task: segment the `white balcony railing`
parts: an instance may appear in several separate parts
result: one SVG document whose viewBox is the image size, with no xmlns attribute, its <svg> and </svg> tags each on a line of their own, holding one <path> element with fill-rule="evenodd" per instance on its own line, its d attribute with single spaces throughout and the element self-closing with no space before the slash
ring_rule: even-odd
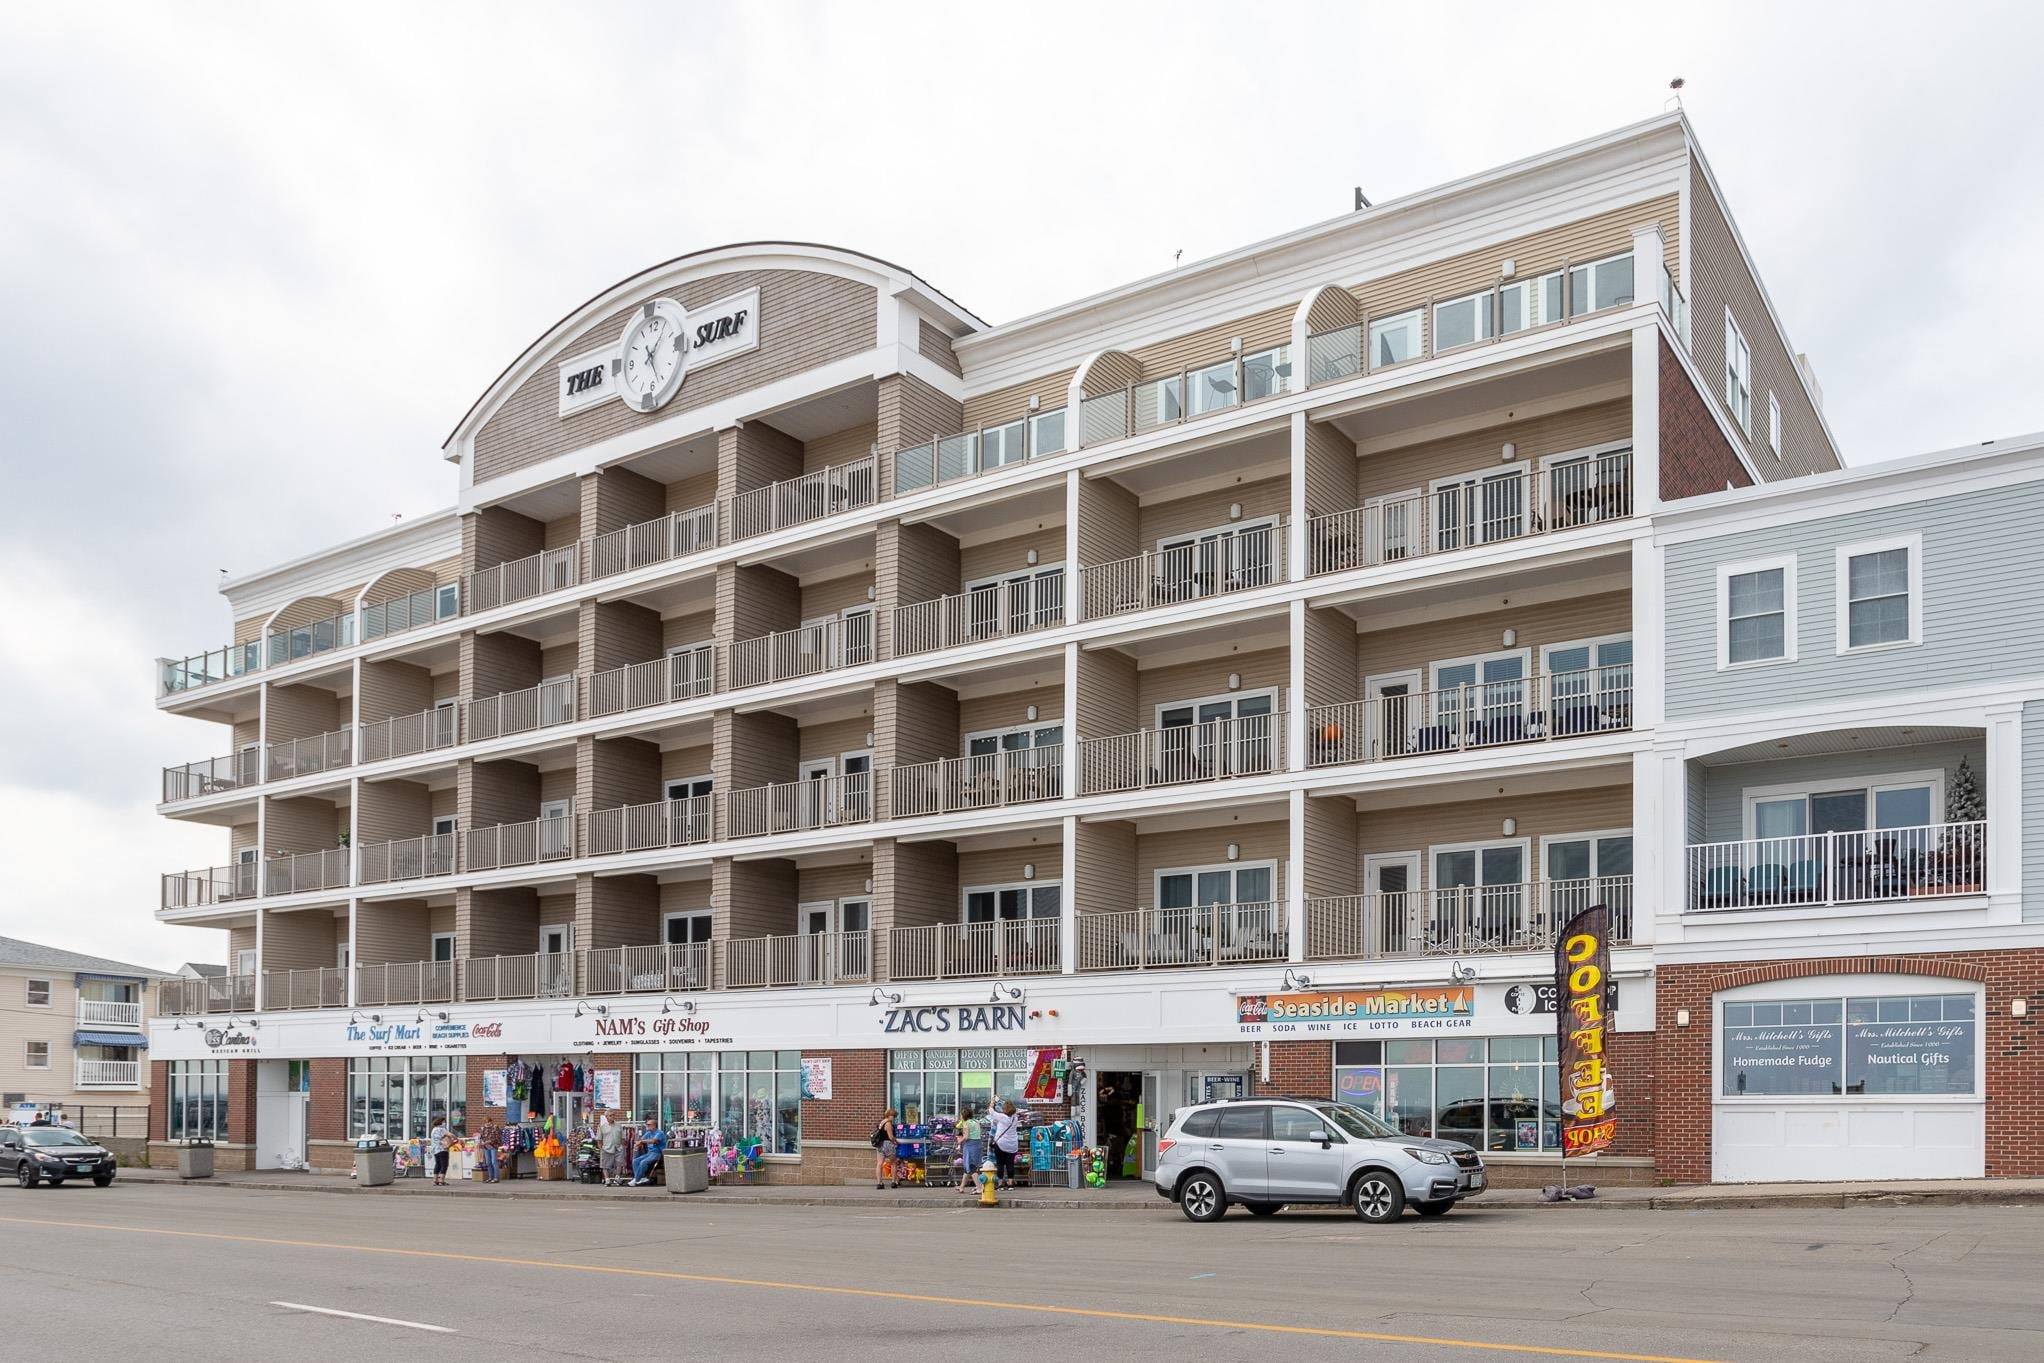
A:
<svg viewBox="0 0 2044 1363">
<path fill-rule="evenodd" d="M 1314 517 L 1309 525 L 1308 572 L 1316 575 L 1400 561 L 1625 518 L 1633 514 L 1630 451 L 1621 451 L 1540 469 L 1517 467 L 1433 490 L 1384 498 L 1365 507 Z"/>
<path fill-rule="evenodd" d="M 1054 917 L 991 922 L 947 923 L 892 929 L 889 936 L 888 979 L 902 982 L 1055 973 L 1060 972 L 1060 921 Z"/>
<path fill-rule="evenodd" d="M 132 1060 L 104 1060 L 79 1058 L 75 1062 L 74 1085 L 77 1089 L 135 1089 L 141 1087 L 141 1062 Z"/>
<path fill-rule="evenodd" d="M 754 537 L 873 504 L 877 498 L 876 460 L 871 456 L 737 494 L 731 501 L 731 537 L 734 541 Z"/>
<path fill-rule="evenodd" d="M 584 953 L 584 991 L 591 995 L 610 995 L 630 993 L 683 993 L 711 988 L 711 942 L 616 947 L 590 950 Z"/>
<path fill-rule="evenodd" d="M 345 768 L 352 764 L 354 750 L 352 729 L 344 729 L 320 735 L 270 743 L 267 750 L 267 780 L 277 781 Z"/>
<path fill-rule="evenodd" d="M 872 936 L 870 930 L 735 939 L 725 943 L 725 986 L 732 989 L 871 982 L 872 974 Z"/>
<path fill-rule="evenodd" d="M 1146 379 L 1119 390 L 1086 398 L 1081 403 L 1080 428 L 1081 444 L 1089 446 L 1214 414 L 1241 405 L 1281 396 L 1294 388 L 1290 346 L 1282 345 L 1239 356 L 1217 357 L 1207 363 L 1161 377 Z"/>
<path fill-rule="evenodd" d="M 656 563 L 668 561 L 714 548 L 717 543 L 717 505 L 713 503 L 593 536 L 590 542 L 591 579 L 600 579 Z"/>
<path fill-rule="evenodd" d="M 599 672 L 590 677 L 590 708 L 593 718 L 708 695 L 715 690 L 714 645 L 705 644 L 661 658 Z"/>
<path fill-rule="evenodd" d="M 479 570 L 466 576 L 463 595 L 468 612 L 475 613 L 577 586 L 580 543 L 543 551 L 521 559 Z"/>
<path fill-rule="evenodd" d="M 165 909 L 182 909 L 252 899 L 258 896 L 260 884 L 260 867 L 253 860 L 216 867 L 164 874 L 161 878 L 161 907 Z"/>
<path fill-rule="evenodd" d="M 892 656 L 898 658 L 961 645 L 1030 633 L 1065 623 L 1065 574 L 1057 573 L 982 586 L 973 590 L 895 608 L 892 614 Z"/>
<path fill-rule="evenodd" d="M 174 1017 L 253 1012 L 255 996 L 255 976 L 248 975 L 165 979 L 159 986 L 159 1016 Z"/>
<path fill-rule="evenodd" d="M 365 763 L 410 756 L 455 747 L 460 741 L 460 705 L 446 704 L 416 713 L 363 723 L 359 737 L 360 760 Z"/>
<path fill-rule="evenodd" d="M 364 844 L 359 852 L 359 880 L 362 885 L 377 884 L 451 875 L 458 869 L 457 837 L 450 832 Z"/>
<path fill-rule="evenodd" d="M 727 835 L 734 838 L 863 823 L 873 818 L 873 773 L 857 772 L 843 775 L 762 786 L 730 792 L 727 807 Z"/>
<path fill-rule="evenodd" d="M 1048 746 L 934 761 L 897 767 L 890 772 L 890 816 L 895 818 L 983 809 L 1061 798 L 1063 794 L 1062 747 Z"/>
<path fill-rule="evenodd" d="M 873 614 L 864 611 L 852 615 L 828 618 L 793 629 L 732 643 L 729 647 L 731 687 L 742 688 L 802 677 L 869 663 L 874 661 Z"/>
<path fill-rule="evenodd" d="M 714 796 L 707 795 L 592 811 L 588 817 L 587 851 L 591 856 L 698 844 L 712 840 Z"/>
<path fill-rule="evenodd" d="M 562 952 L 468 958 L 461 962 L 460 994 L 464 1001 L 491 1001 L 542 998 L 567 998 L 576 991 L 576 956 L 572 953 Z"/>
<path fill-rule="evenodd" d="M 1583 670 L 1469 684 L 1311 708 L 1307 717 L 1309 765 L 1317 767 L 1571 738 L 1632 727 L 1632 665 L 1612 664 Z"/>
<path fill-rule="evenodd" d="M 574 820 L 565 814 L 532 820 L 471 829 L 464 834 L 465 850 L 464 864 L 468 871 L 483 871 L 571 858 L 574 854 Z"/>
<path fill-rule="evenodd" d="M 76 1017 L 80 1026 L 97 1027 L 140 1028 L 142 1021 L 143 1008 L 139 1002 L 133 1002 L 79 997 L 76 1002 Z"/>
<path fill-rule="evenodd" d="M 347 848 L 333 848 L 313 852 L 281 854 L 270 857 L 264 864 L 264 894 L 281 895 L 344 888 L 350 884 L 350 858 Z"/>
<path fill-rule="evenodd" d="M 1983 894 L 1986 880 L 1986 825 L 1984 820 L 1905 827 L 1805 834 L 1688 846 L 1686 853 L 1687 909 L 1698 912 L 1804 907 Z"/>
<path fill-rule="evenodd" d="M 1285 769 L 1284 714 L 1243 716 L 1079 741 L 1081 793 L 1087 795 L 1273 773 Z"/>
<path fill-rule="evenodd" d="M 258 750 L 251 748 L 237 754 L 163 769 L 162 800 L 167 803 L 221 794 L 256 786 L 261 778 Z"/>
<path fill-rule="evenodd" d="M 1136 611 L 1203 600 L 1274 585 L 1285 580 L 1283 526 L 1268 524 L 1203 537 L 1199 540 L 1080 569 L 1082 617 L 1089 620 Z"/>
<path fill-rule="evenodd" d="M 456 962 L 449 960 L 364 964 L 356 967 L 357 1006 L 366 1008 L 395 1004 L 417 1005 L 454 1002 L 456 998 Z"/>
<path fill-rule="evenodd" d="M 345 971 L 334 967 L 264 971 L 263 1010 L 290 1010 L 346 1007 Z"/>
<path fill-rule="evenodd" d="M 1227 965 L 1287 960 L 1285 905 L 1261 902 L 1081 914 L 1076 921 L 1079 970 L 1122 970 Z"/>
<path fill-rule="evenodd" d="M 1308 960 L 1383 959 L 1543 950 L 1551 948 L 1557 928 L 1579 910 L 1603 903 L 1612 911 L 1612 938 L 1622 944 L 1631 941 L 1634 878 L 1625 876 L 1457 887 L 1311 899 L 1307 901 L 1305 955 Z"/>
<path fill-rule="evenodd" d="M 1055 409 L 1005 423 L 939 438 L 917 446 L 898 449 L 894 456 L 894 481 L 897 495 L 974 477 L 1033 459 L 1065 451 L 1069 447 L 1065 409 Z"/>
<path fill-rule="evenodd" d="M 469 739 L 477 742 L 572 722 L 576 717 L 576 683 L 574 677 L 563 677 L 537 686 L 475 700 L 468 705 Z"/>
<path fill-rule="evenodd" d="M 277 667 L 293 661 L 350 646 L 355 642 L 355 615 L 349 611 L 311 623 L 269 631 L 266 640 L 265 667 Z"/>
</svg>

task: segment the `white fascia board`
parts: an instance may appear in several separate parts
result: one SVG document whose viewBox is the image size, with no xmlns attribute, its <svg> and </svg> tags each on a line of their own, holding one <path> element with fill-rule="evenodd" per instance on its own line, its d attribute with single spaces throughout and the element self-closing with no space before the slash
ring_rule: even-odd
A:
<svg viewBox="0 0 2044 1363">
<path fill-rule="evenodd" d="M 2044 697 L 2044 675 L 1932 690 L 1904 685 L 1887 695 L 1863 693 L 1817 703 L 1687 718 L 1665 718 L 1656 731 L 1662 745 L 1692 759 L 1781 737 L 1785 733 L 1892 727 L 1985 727 L 1992 713 L 2020 709 L 2026 702 Z"/>
<path fill-rule="evenodd" d="M 326 594 L 346 587 L 357 587 L 394 568 L 423 565 L 460 550 L 460 524 L 456 509 L 448 506 L 318 551 L 221 581 L 219 588 L 239 618 L 258 612 L 268 614 L 300 597 Z"/>
<path fill-rule="evenodd" d="M 2044 923 L 1988 922 L 1980 915 L 1980 898 L 1970 897 L 1956 901 L 1971 908 L 1976 921 L 1966 924 L 1940 919 L 1935 912 L 1920 913 L 1915 924 L 1864 928 L 1858 932 L 1835 935 L 1803 933 L 1771 934 L 1765 937 L 1662 940 L 1656 943 L 1653 956 L 1660 964 L 1740 964 L 1798 960 L 1920 954 L 1942 956 L 1955 952 L 1982 950 L 2033 950 L 2044 945 Z M 1937 901 L 1916 901 L 1919 909 Z"/>
</svg>

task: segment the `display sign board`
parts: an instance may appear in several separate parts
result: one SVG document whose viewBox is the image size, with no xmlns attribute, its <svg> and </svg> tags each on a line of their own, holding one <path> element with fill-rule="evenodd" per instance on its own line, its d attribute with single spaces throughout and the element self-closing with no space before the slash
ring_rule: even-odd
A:
<svg viewBox="0 0 2044 1363">
<path fill-rule="evenodd" d="M 688 346 L 681 383 L 688 373 L 758 348 L 760 291 L 754 287 L 701 307 L 687 309 L 680 334 Z M 623 337 L 607 339 L 601 347 L 558 362 L 556 379 L 560 418 L 564 418 L 620 396 L 618 360 Z"/>
<path fill-rule="evenodd" d="M 1477 1014 L 1477 990 L 1470 985 L 1417 985 L 1369 990 L 1333 990 L 1236 996 L 1237 1026 L 1247 1035 L 1355 1034 L 1413 1030 L 1446 1030 L 1471 1027 Z"/>
<path fill-rule="evenodd" d="M 601 1109 L 618 1109 L 622 1108 L 621 1093 L 621 1071 L 614 1069 L 598 1069 L 594 1072 L 594 1105 Z"/>
<path fill-rule="evenodd" d="M 805 1057 L 800 1059 L 801 1087 L 801 1097 L 806 1100 L 828 1100 L 832 1099 L 833 1062 L 831 1057 Z"/>
<path fill-rule="evenodd" d="M 1610 916 L 1607 906 L 1596 905 L 1574 914 L 1558 936 L 1555 951 L 1555 984 L 1560 1005 L 1557 1015 L 1560 1090 L 1563 1096 L 1562 1144 L 1564 1155 L 1589 1155 L 1608 1148 L 1616 1138 L 1617 1122 L 1606 1041 L 1612 1023 L 1608 998 L 1610 977 L 1609 938 Z"/>
</svg>

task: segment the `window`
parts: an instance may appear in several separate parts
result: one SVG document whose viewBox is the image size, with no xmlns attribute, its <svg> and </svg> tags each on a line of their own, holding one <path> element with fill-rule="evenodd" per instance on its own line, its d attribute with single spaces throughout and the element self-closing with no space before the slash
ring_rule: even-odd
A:
<svg viewBox="0 0 2044 1363">
<path fill-rule="evenodd" d="M 1188 1116 L 1180 1126 L 1180 1135 L 1187 1138 L 1212 1138 L 1217 1131 L 1220 1114 L 1219 1109 L 1207 1109 Z"/>
<path fill-rule="evenodd" d="M 1230 1105 L 1221 1110 L 1215 1137 L 1222 1139 L 1261 1141 L 1267 1138 L 1269 1107 L 1261 1104 Z"/>
<path fill-rule="evenodd" d="M 1401 314 L 1372 321 L 1369 325 L 1368 336 L 1370 363 L 1373 369 L 1402 363 L 1419 357 L 1422 353 L 1423 337 L 1423 312 L 1418 308 Z"/>
<path fill-rule="evenodd" d="M 668 649 L 670 693 L 671 699 L 683 699 L 707 694 L 715 688 L 715 645 L 709 641 L 699 641 Z"/>
<path fill-rule="evenodd" d="M 452 933 L 434 933 L 431 938 L 431 960 L 437 963 L 454 961 L 456 950 L 456 935 Z"/>
<path fill-rule="evenodd" d="M 1542 666 L 1547 678 L 1545 701 L 1549 731 L 1558 737 L 1629 725 L 1632 693 L 1633 642 L 1629 634 L 1544 646 Z"/>
<path fill-rule="evenodd" d="M 1032 457 L 1038 457 L 1063 451 L 1066 447 L 1065 426 L 1066 411 L 1062 408 L 1037 414 L 1029 418 L 1029 450 Z"/>
<path fill-rule="evenodd" d="M 1563 272 L 1555 271 L 1543 276 L 1504 284 L 1499 291 L 1499 335 L 1507 335 L 1560 320 L 1562 314 Z"/>
<path fill-rule="evenodd" d="M 1061 913 L 1061 883 L 1030 883 L 968 887 L 963 891 L 961 899 L 961 922 L 972 923 L 1025 920 L 1057 920 Z"/>
<path fill-rule="evenodd" d="M 1276 692 L 1267 690 L 1157 706 L 1157 767 L 1161 779 L 1176 781 L 1231 774 L 1253 774 L 1275 770 L 1282 737 L 1276 714 Z"/>
<path fill-rule="evenodd" d="M 50 1043 L 46 1041 L 26 1041 L 24 1067 L 34 1070 L 45 1070 L 50 1068 Z"/>
<path fill-rule="evenodd" d="M 1422 747 L 1432 750 L 1465 742 L 1472 744 L 1514 741 L 1527 735 L 1529 650 L 1519 649 L 1484 656 L 1440 661 L 1430 664 L 1434 732 L 1421 735 Z"/>
<path fill-rule="evenodd" d="M 1154 888 L 1155 950 L 1163 960 L 1175 953 L 1187 960 L 1256 960 L 1281 958 L 1284 906 L 1276 902 L 1277 870 L 1274 861 L 1165 869 L 1156 873 Z"/>
<path fill-rule="evenodd" d="M 933 1116 L 955 1115 L 965 1103 L 984 1113 L 993 1103 L 1011 1100 L 1021 1103 L 1031 1068 L 1031 1052 L 1025 1048 L 964 1047 L 890 1051 L 888 1105 L 895 1109 L 904 1123 L 918 1124 Z"/>
<path fill-rule="evenodd" d="M 1135 410 L 1135 424 L 1139 431 L 1180 420 L 1184 414 L 1182 375 L 1174 376 L 1138 384 L 1134 392 Z"/>
<path fill-rule="evenodd" d="M 1837 652 L 1842 653 L 1860 649 L 1913 645 L 1921 642 L 1921 536 L 1909 535 L 1889 540 L 1839 546 L 1836 552 L 1837 576 Z"/>
<path fill-rule="evenodd" d="M 1632 928 L 1633 879 L 1633 838 L 1629 830 L 1542 839 L 1544 885 L 1542 889 L 1548 922 L 1558 927 L 1572 914 L 1601 903 L 1612 911 L 1614 938 L 1629 942 Z"/>
<path fill-rule="evenodd" d="M 226 1139 L 229 1084 L 226 1060 L 171 1061 L 168 1066 L 167 1135 L 171 1141 L 204 1140 L 218 1142 Z"/>
<path fill-rule="evenodd" d="M 1190 600 L 1268 585 L 1276 580 L 1279 545 L 1275 520 L 1265 516 L 1158 540 L 1157 545 L 1156 583 L 1152 589 L 1157 604 Z"/>
<path fill-rule="evenodd" d="M 668 912 L 663 915 L 662 941 L 668 945 L 686 945 L 707 944 L 712 938 L 713 916 L 710 910 Z"/>
<path fill-rule="evenodd" d="M 1335 1090 L 1341 1101 L 1381 1118 L 1405 1136 L 1453 1139 L 1490 1151 L 1551 1152 L 1559 1150 L 1560 1094 L 1555 1038 L 1543 1036 L 1336 1042 L 1335 1049 Z"/>
<path fill-rule="evenodd" d="M 52 1001 L 52 985 L 49 979 L 27 979 L 26 984 L 26 1004 L 31 1007 L 49 1007 Z"/>
<path fill-rule="evenodd" d="M 1751 433 L 1751 386 L 1750 351 L 1728 307 L 1725 316 L 1725 395 L 1727 404 L 1743 431 Z"/>
<path fill-rule="evenodd" d="M 1629 253 L 1573 267 L 1569 270 L 1570 315 L 1575 316 L 1633 303 L 1635 295 L 1633 255 Z"/>
<path fill-rule="evenodd" d="M 1256 401 L 1290 391 L 1291 366 L 1288 346 L 1281 346 L 1243 356 L 1242 371 L 1245 401 Z"/>
<path fill-rule="evenodd" d="M 435 587 L 435 619 L 447 619 L 459 614 L 460 589 L 458 583 L 446 583 Z"/>
<path fill-rule="evenodd" d="M 1768 447 L 1778 460 L 1782 456 L 1782 420 L 1780 404 L 1777 397 L 1770 391 L 1768 403 Z"/>
<path fill-rule="evenodd" d="M 352 1136 L 380 1134 L 389 1141 L 424 1137 L 441 1121 L 450 1119 L 456 1129 L 465 1129 L 467 1094 L 466 1060 L 458 1056 L 375 1056 L 350 1061 L 348 1076 L 349 1131 Z"/>
<path fill-rule="evenodd" d="M 1047 564 L 968 582 L 965 586 L 966 627 L 971 639 L 992 638 L 1062 623 L 1065 608 L 1063 563 Z"/>
<path fill-rule="evenodd" d="M 1025 442 L 1025 421 L 1018 419 L 1004 425 L 982 429 L 979 434 L 979 471 L 986 471 L 1023 461 L 1028 457 Z"/>
<path fill-rule="evenodd" d="M 1777 787 L 1747 790 L 1744 795 L 1746 835 L 1749 839 L 1785 839 L 1813 835 L 1875 832 L 1925 828 L 1941 821 L 1943 808 L 1943 776 L 1940 772 L 1900 774 L 1840 783 L 1813 790 Z"/>
<path fill-rule="evenodd" d="M 1335 1143 L 1345 1143 L 1345 1139 L 1334 1129 L 1334 1125 L 1318 1111 L 1305 1108 L 1288 1106 L 1273 1106 L 1270 1110 L 1271 1140 L 1297 1142 L 1316 1141 L 1323 1136 Z"/>
<path fill-rule="evenodd" d="M 1747 561 L 1718 566 L 1718 669 L 1780 661 L 1794 661 L 1797 655 L 1796 562 L 1791 558 Z"/>
<path fill-rule="evenodd" d="M 1856 1096 L 1916 1098 L 1927 1095 L 1970 1096 L 1978 1093 L 1978 1002 L 1973 994 L 1809 998 L 1723 1003 L 1720 1037 L 1721 1093 L 1723 1097 Z"/>
<path fill-rule="evenodd" d="M 718 1055 L 716 1119 L 728 1144 L 757 1140 L 762 1155 L 797 1155 L 800 1151 L 801 1109 L 799 1052 L 792 1050 L 726 1051 Z"/>
<path fill-rule="evenodd" d="M 1491 338 L 1493 334 L 1492 294 L 1489 290 L 1434 305 L 1434 351 L 1438 353 Z"/>
</svg>

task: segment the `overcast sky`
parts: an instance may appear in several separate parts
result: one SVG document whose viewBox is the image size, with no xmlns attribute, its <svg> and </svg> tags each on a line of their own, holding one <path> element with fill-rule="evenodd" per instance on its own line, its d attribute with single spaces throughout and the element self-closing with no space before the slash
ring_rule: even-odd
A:
<svg viewBox="0 0 2044 1363">
<path fill-rule="evenodd" d="M 226 832 L 154 816 L 159 767 L 226 751 L 219 727 L 152 711 L 152 659 L 219 645 L 230 633 L 217 570 L 242 573 L 454 501 L 439 443 L 489 380 L 554 319 L 626 275 L 688 250 L 759 237 L 833 242 L 899 262 L 995 323 L 1348 210 L 1355 184 L 1381 201 L 1662 112 L 1673 76 L 1795 346 L 1811 354 L 1848 459 L 1865 462 L 2044 427 L 2033 374 L 2044 277 L 2031 260 L 2044 207 L 2044 132 L 2033 103 L 2040 19 L 2021 6 L 1740 5 L 1727 7 L 1344 4 L 522 5 L 67 5 L 0 0 L 0 607 L 8 704 L 0 707 L 0 813 L 11 883 L 0 901 L 0 932 L 163 966 L 226 955 L 222 936 L 153 923 L 159 872 L 227 860 Z"/>
</svg>

